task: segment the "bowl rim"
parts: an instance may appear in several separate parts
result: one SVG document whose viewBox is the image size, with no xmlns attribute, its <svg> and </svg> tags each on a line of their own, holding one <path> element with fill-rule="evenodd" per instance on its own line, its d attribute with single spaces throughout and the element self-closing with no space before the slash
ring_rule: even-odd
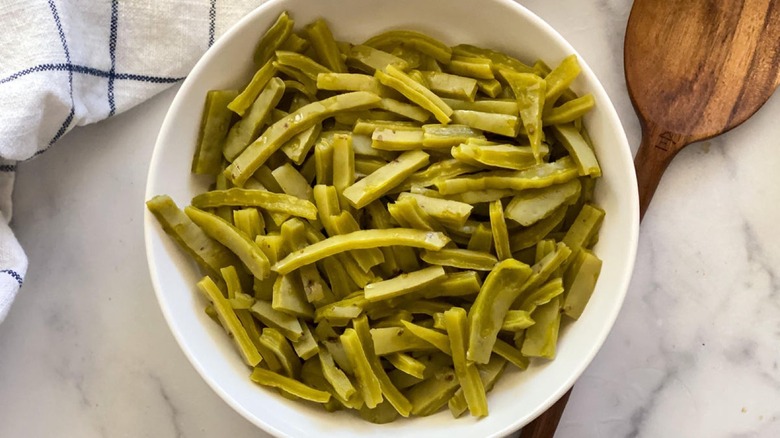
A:
<svg viewBox="0 0 780 438">
<path fill-rule="evenodd" d="M 637 180 L 632 171 L 630 179 L 625 182 L 631 186 L 627 191 L 631 205 L 626 207 L 629 224 L 625 267 L 615 288 L 619 292 L 615 298 L 615 305 L 610 313 L 602 316 L 606 322 L 593 337 L 595 341 L 568 378 L 558 383 L 557 387 L 533 413 L 524 417 L 519 416 L 496 432 L 495 436 L 503 436 L 518 430 L 542 414 L 561 398 L 576 382 L 600 350 L 613 327 L 625 299 L 634 268 L 638 244 L 640 219 Z M 151 231 L 158 226 L 153 216 L 144 206 L 144 237 L 147 263 L 155 295 L 166 322 L 180 349 L 201 377 L 220 398 L 243 417 L 259 428 L 275 436 L 289 436 L 284 432 L 251 412 L 242 405 L 209 374 L 195 355 L 186 345 L 185 336 L 174 324 L 175 319 L 162 291 L 159 274 L 152 249 L 155 233 Z M 202 69 L 231 40 L 231 36 L 258 19 L 267 9 L 271 9 L 289 0 L 268 0 L 245 15 L 226 30 L 198 60 L 177 91 L 160 127 L 150 162 L 146 183 L 145 196 L 147 200 L 157 195 L 152 189 L 155 177 L 162 168 L 161 156 L 162 140 L 172 128 L 171 123 L 174 114 L 178 112 L 186 95 L 192 85 L 192 75 Z M 588 91 L 595 95 L 598 101 L 608 103 L 599 107 L 599 111 L 607 120 L 621 144 L 613 148 L 621 154 L 628 154 L 629 161 L 633 163 L 630 146 L 624 129 L 613 103 L 601 82 L 580 53 L 552 26 L 526 7 L 512 0 L 487 0 L 512 9 L 539 28 L 569 52 L 577 56 L 583 73 L 591 77 L 594 87 Z"/>
</svg>

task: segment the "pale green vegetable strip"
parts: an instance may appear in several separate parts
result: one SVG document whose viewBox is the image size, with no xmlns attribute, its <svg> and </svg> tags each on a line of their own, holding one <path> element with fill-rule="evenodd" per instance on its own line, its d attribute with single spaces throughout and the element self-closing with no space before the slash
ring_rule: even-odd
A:
<svg viewBox="0 0 780 438">
<path fill-rule="evenodd" d="M 437 120 L 441 123 L 449 123 L 452 110 L 437 96 L 430 90 L 413 79 L 407 74 L 389 64 L 384 72 L 379 70 L 375 71 L 375 76 L 382 84 L 394 89 L 399 92 L 411 101 L 432 113 Z"/>
<path fill-rule="evenodd" d="M 479 372 L 479 376 L 486 392 L 488 392 L 492 389 L 496 382 L 503 372 L 507 363 L 505 359 L 497 355 L 493 355 L 487 364 L 481 364 L 477 366 Z M 453 396 L 448 402 L 448 406 L 453 416 L 457 418 L 465 412 L 468 407 L 462 387 Z"/>
<path fill-rule="evenodd" d="M 360 267 L 367 273 L 371 268 L 384 262 L 384 257 L 382 251 L 378 248 L 371 248 L 352 251 L 351 254 Z M 342 211 L 339 215 L 333 216 L 329 219 L 334 233 L 340 235 L 346 234 L 360 230 L 360 226 L 349 211 Z"/>
<path fill-rule="evenodd" d="M 381 49 L 391 48 L 400 45 L 407 46 L 415 49 L 424 54 L 431 56 L 439 62 L 445 64 L 449 63 L 452 55 L 452 49 L 434 38 L 419 32 L 407 30 L 390 30 L 377 35 L 365 41 L 364 45 Z"/>
<path fill-rule="evenodd" d="M 334 152 L 332 140 L 324 138 L 322 135 L 315 145 L 314 150 L 316 177 L 316 183 L 319 185 L 329 185 L 333 183 L 333 156 Z"/>
<path fill-rule="evenodd" d="M 601 269 L 602 261 L 590 251 L 586 250 L 582 250 L 577 255 L 574 261 L 567 271 L 564 277 L 564 282 L 566 286 L 566 295 L 563 305 L 563 310 L 566 315 L 574 319 L 578 319 L 581 315 L 595 288 Z"/>
<path fill-rule="evenodd" d="M 494 171 L 484 172 L 437 182 L 436 186 L 443 195 L 455 194 L 473 190 L 498 189 L 512 189 L 518 191 L 533 188 L 539 188 L 562 183 L 577 177 L 578 171 L 575 163 L 570 157 L 566 156 L 554 162 L 541 164 L 519 171 Z"/>
<path fill-rule="evenodd" d="M 281 391 L 301 399 L 311 401 L 317 403 L 326 403 L 331 399 L 331 394 L 327 392 L 315 389 L 296 380 L 262 368 L 255 367 L 250 377 L 252 381 L 261 385 L 277 388 Z"/>
<path fill-rule="evenodd" d="M 346 73 L 322 73 L 317 76 L 317 87 L 322 90 L 339 91 L 367 91 L 385 97 L 398 95 L 395 92 L 385 87 L 375 78 L 366 74 Z"/>
<path fill-rule="evenodd" d="M 285 164 L 276 168 L 272 172 L 272 174 L 279 184 L 283 191 L 287 194 L 303 200 L 309 201 L 313 201 L 312 189 L 311 187 L 304 177 L 289 163 L 285 163 Z"/>
<path fill-rule="evenodd" d="M 564 103 L 545 112 L 543 116 L 543 122 L 544 126 L 558 125 L 573 122 L 587 113 L 595 106 L 595 99 L 590 93 Z"/>
<path fill-rule="evenodd" d="M 422 289 L 439 280 L 445 277 L 446 273 L 441 266 L 433 266 L 409 273 L 405 273 L 391 279 L 369 284 L 364 289 L 366 299 L 372 302 L 396 297 Z"/>
<path fill-rule="evenodd" d="M 318 185 L 313 188 L 313 195 L 318 212 L 319 218 L 326 230 L 330 234 L 338 234 L 331 222 L 332 217 L 339 215 L 341 211 L 338 194 L 334 186 Z"/>
<path fill-rule="evenodd" d="M 232 224 L 233 217 L 232 214 L 232 209 L 228 207 L 218 207 L 214 209 L 213 213 L 217 216 Z M 216 180 L 213 187 L 217 190 L 224 190 L 228 189 L 232 186 L 222 172 L 216 176 Z"/>
<path fill-rule="evenodd" d="M 529 290 L 527 294 L 524 293 L 524 297 L 520 306 L 520 311 L 532 312 L 540 305 L 545 304 L 555 297 L 564 293 L 563 280 L 559 277 L 553 279 L 542 285 L 537 287 L 533 290 Z"/>
<path fill-rule="evenodd" d="M 166 233 L 177 243 L 179 247 L 192 257 L 201 268 L 210 276 L 216 280 L 220 279 L 220 268 L 240 263 L 236 255 L 213 239 L 198 226 L 183 212 L 178 208 L 173 200 L 168 195 L 161 195 L 153 198 L 146 203 L 148 209 L 156 218 Z"/>
<path fill-rule="evenodd" d="M 312 78 L 300 70 L 278 62 L 279 61 L 273 61 L 273 65 L 279 72 L 291 78 L 293 83 L 299 83 L 303 88 L 303 94 L 307 96 L 315 96 L 317 92 L 316 84 L 316 80 Z M 298 90 L 298 87 L 294 88 Z"/>
<path fill-rule="evenodd" d="M 579 179 L 573 179 L 569 181 L 561 184 L 538 189 L 532 189 L 521 192 L 514 197 L 507 206 L 505 212 L 505 216 L 526 227 L 527 227 L 550 215 L 555 211 L 562 206 L 574 203 L 580 195 L 581 185 Z"/>
<path fill-rule="evenodd" d="M 322 128 L 322 124 L 316 124 L 295 136 L 284 144 L 281 149 L 295 164 L 300 166 L 305 160 L 321 132 Z"/>
<path fill-rule="evenodd" d="M 439 221 L 446 226 L 451 226 L 457 228 L 464 226 L 474 206 L 461 202 L 443 199 L 439 199 L 412 193 L 401 193 L 397 200 L 414 199 L 423 211 Z"/>
<path fill-rule="evenodd" d="M 388 204 L 388 210 L 393 218 L 402 227 L 441 232 L 445 231 L 444 227 L 435 219 L 422 210 L 414 198 L 398 199 L 395 203 Z"/>
<path fill-rule="evenodd" d="M 503 90 L 503 86 L 498 80 L 494 79 L 477 79 L 478 90 L 492 98 L 496 98 L 500 95 Z"/>
<path fill-rule="evenodd" d="M 346 65 L 345 65 L 332 34 L 326 22 L 321 18 L 304 27 L 304 30 L 312 47 L 317 55 L 324 65 L 334 72 L 343 73 L 347 71 Z"/>
<path fill-rule="evenodd" d="M 372 328 L 370 332 L 372 339 L 374 349 L 376 354 L 381 356 L 410 351 L 426 351 L 434 348 L 429 343 L 402 327 L 385 327 L 381 328 Z"/>
<path fill-rule="evenodd" d="M 490 253 L 493 245 L 493 240 L 492 231 L 490 227 L 480 223 L 468 242 L 467 248 L 468 250 L 477 251 L 485 253 Z"/>
<path fill-rule="evenodd" d="M 232 111 L 242 117 L 257 99 L 261 92 L 277 72 L 270 58 L 254 75 L 249 84 L 226 106 Z"/>
<path fill-rule="evenodd" d="M 421 72 L 426 84 L 430 90 L 439 95 L 459 99 L 463 99 L 474 102 L 478 88 L 476 79 L 441 72 L 427 71 Z"/>
<path fill-rule="evenodd" d="M 396 409 L 388 401 L 384 401 L 372 409 L 363 405 L 358 411 L 358 415 L 364 420 L 376 424 L 386 424 L 395 421 L 399 415 Z"/>
<path fill-rule="evenodd" d="M 261 279 L 268 276 L 270 264 L 268 259 L 255 242 L 248 238 L 248 236 L 223 219 L 194 207 L 189 206 L 185 208 L 185 214 L 208 235 L 228 248 L 235 253 L 254 276 Z"/>
<path fill-rule="evenodd" d="M 522 354 L 518 349 L 498 338 L 493 348 L 494 353 L 507 360 L 522 370 L 525 370 L 529 364 L 529 359 Z"/>
<path fill-rule="evenodd" d="M 382 402 L 383 398 L 379 380 L 373 371 L 356 331 L 348 327 L 340 337 L 341 342 L 351 365 L 358 383 L 358 389 L 361 393 L 366 406 L 373 408 Z"/>
<path fill-rule="evenodd" d="M 232 126 L 226 137 L 223 153 L 228 162 L 234 160 L 259 134 L 262 127 L 265 123 L 272 109 L 277 105 L 283 94 L 285 87 L 281 79 L 273 77 L 269 81 L 242 119 Z"/>
<path fill-rule="evenodd" d="M 223 206 L 232 206 L 259 207 L 271 212 L 282 213 L 313 220 L 317 218 L 317 209 L 310 201 L 290 195 L 260 190 L 233 188 L 225 190 L 214 190 L 196 195 L 192 200 L 192 205 L 199 208 L 211 208 Z"/>
<path fill-rule="evenodd" d="M 555 356 L 558 335 L 561 317 L 560 306 L 561 297 L 555 297 L 549 302 L 537 308 L 532 314 L 535 324 L 527 329 L 521 352 L 523 356 L 530 357 L 540 357 L 551 359 Z"/>
<path fill-rule="evenodd" d="M 330 286 L 332 291 L 337 298 L 343 298 L 353 291 L 357 289 L 357 285 L 354 284 L 341 264 L 334 258 L 326 258 L 323 261 Z"/>
<path fill-rule="evenodd" d="M 515 116 L 519 114 L 517 102 L 514 100 L 500 100 L 496 99 L 484 100 L 479 100 L 472 102 L 456 99 L 442 98 L 443 101 L 454 110 L 463 110 L 493 113 Z"/>
<path fill-rule="evenodd" d="M 453 157 L 459 160 L 470 164 L 485 165 L 489 166 L 509 169 L 520 170 L 534 166 L 536 163 L 533 152 L 530 147 L 506 144 L 494 145 L 478 145 L 471 143 L 465 143 L 457 146 L 452 149 L 451 153 Z M 540 147 L 540 152 L 543 157 L 549 153 L 549 147 L 543 143 Z"/>
<path fill-rule="evenodd" d="M 352 383 L 342 370 L 337 367 L 330 352 L 322 348 L 319 352 L 319 357 L 323 375 L 327 381 L 331 384 L 334 390 L 344 399 L 348 399 L 357 392 Z"/>
<path fill-rule="evenodd" d="M 304 291 L 307 301 L 315 305 L 316 306 L 335 301 L 335 297 L 330 288 L 321 276 L 315 264 L 302 267 L 299 270 Z"/>
<path fill-rule="evenodd" d="M 316 81 L 320 73 L 329 73 L 332 71 L 327 67 L 322 65 L 307 56 L 298 53 L 280 50 L 275 51 L 277 64 L 284 65 L 298 70 L 312 80 Z"/>
<path fill-rule="evenodd" d="M 487 363 L 498 333 L 501 328 L 506 314 L 510 307 L 521 291 L 520 287 L 530 276 L 532 272 L 531 267 L 513 259 L 508 259 L 499 262 L 487 277 L 469 312 L 469 329 L 470 337 L 467 358 L 472 361 L 479 363 Z"/>
<path fill-rule="evenodd" d="M 366 157 L 356 157 L 355 164 L 356 177 L 363 177 L 369 175 L 377 170 L 383 166 L 387 164 L 387 161 L 380 159 L 382 158 Z"/>
<path fill-rule="evenodd" d="M 421 149 L 423 142 L 423 131 L 418 127 L 411 127 L 400 129 L 377 128 L 373 131 L 371 147 L 375 149 L 390 151 L 403 151 Z"/>
<path fill-rule="evenodd" d="M 513 252 L 517 252 L 531 247 L 544 238 L 564 220 L 567 208 L 562 206 L 548 217 L 537 222 L 531 226 L 518 232 L 514 232 L 510 238 L 510 247 Z"/>
<path fill-rule="evenodd" d="M 382 97 L 378 107 L 389 112 L 393 113 L 418 122 L 424 122 L 429 119 L 430 115 L 429 112 L 415 105 L 404 103 L 394 99 L 386 97 Z"/>
<path fill-rule="evenodd" d="M 452 355 L 450 344 L 447 335 L 438 331 L 431 329 L 406 321 L 402 321 L 405 328 L 420 339 L 435 347 L 448 355 Z"/>
<path fill-rule="evenodd" d="M 371 202 L 378 199 L 403 181 L 413 173 L 428 163 L 430 155 L 418 150 L 404 153 L 390 163 L 343 190 L 343 195 L 354 208 L 362 208 Z"/>
<path fill-rule="evenodd" d="M 406 70 L 409 68 L 408 63 L 404 60 L 387 52 L 364 45 L 352 45 L 346 54 L 347 59 L 347 63 L 356 68 L 366 72 L 372 74 L 379 70 L 380 71 L 391 65 L 402 70 Z"/>
<path fill-rule="evenodd" d="M 555 251 L 547 255 L 540 261 L 532 266 L 533 274 L 523 286 L 523 292 L 516 303 L 517 304 L 521 303 L 533 293 L 535 289 L 539 287 L 547 281 L 567 260 L 572 253 L 571 249 L 562 242 L 557 242 Z M 531 310 L 529 306 L 521 310 Z"/>
<path fill-rule="evenodd" d="M 372 338 L 369 329 L 368 321 L 365 316 L 361 316 L 353 321 L 353 327 L 367 356 L 368 361 L 375 376 L 377 377 L 382 393 L 387 401 L 397 410 L 401 416 L 408 417 L 412 410 L 412 406 L 408 399 L 395 387 L 385 371 L 374 349 Z"/>
<path fill-rule="evenodd" d="M 534 74 L 528 73 L 517 73 L 512 71 L 500 70 L 501 74 L 509 84 L 515 94 L 518 104 L 519 113 L 522 120 L 525 131 L 536 154 L 537 162 L 541 162 L 541 155 L 539 149 L 544 134 L 542 128 L 542 115 L 545 102 L 546 83 L 545 80 Z"/>
<path fill-rule="evenodd" d="M 468 110 L 454 110 L 451 117 L 453 122 L 466 125 L 479 130 L 496 133 L 504 136 L 513 137 L 517 135 L 519 126 L 518 117 L 512 115 L 491 113 Z"/>
<path fill-rule="evenodd" d="M 335 325 L 330 319 L 341 318 L 341 314 L 350 314 L 348 317 L 350 320 L 359 316 L 368 304 L 368 302 L 362 294 L 360 290 L 356 292 L 349 294 L 346 298 L 329 304 L 318 307 L 315 313 L 315 322 L 319 322 L 324 319 L 328 321 L 331 325 Z"/>
<path fill-rule="evenodd" d="M 306 85 L 296 80 L 290 79 L 284 80 L 285 87 L 285 91 L 290 94 L 292 91 L 296 91 L 300 94 L 298 96 L 306 97 L 308 101 L 316 100 L 316 90 L 313 83 L 308 81 Z M 271 115 L 271 121 L 276 122 L 288 113 L 275 108 Z M 296 72 L 297 76 L 301 74 L 295 70 L 291 70 Z M 283 68 L 289 70 L 289 67 L 281 66 Z M 275 68 L 279 63 L 274 62 Z"/>
<path fill-rule="evenodd" d="M 279 48 L 281 50 L 289 51 L 299 53 L 303 53 L 310 47 L 310 43 L 306 39 L 301 37 L 293 32 L 289 36 Z"/>
<path fill-rule="evenodd" d="M 585 246 L 593 237 L 598 231 L 604 219 L 605 212 L 599 208 L 591 204 L 587 204 L 583 206 L 575 220 L 564 236 L 563 241 L 571 250 L 575 252 Z"/>
<path fill-rule="evenodd" d="M 235 298 L 237 293 L 242 293 L 242 289 L 235 266 L 231 266 L 225 267 L 220 270 L 220 272 L 225 282 L 227 289 L 227 298 L 231 299 Z"/>
<path fill-rule="evenodd" d="M 488 415 L 488 410 L 485 390 L 475 363 L 467 360 L 466 352 L 469 335 L 469 330 L 466 311 L 458 306 L 444 312 L 444 322 L 449 338 L 455 372 L 465 397 L 472 416 L 483 417 Z"/>
<path fill-rule="evenodd" d="M 452 368 L 442 370 L 434 376 L 412 387 L 406 394 L 407 397 L 413 405 L 412 414 L 418 416 L 427 416 L 435 413 L 446 404 L 449 399 L 453 396 L 460 386 Z"/>
<path fill-rule="evenodd" d="M 311 304 L 307 301 L 301 280 L 298 272 L 293 272 L 283 275 L 279 275 L 273 285 L 273 291 L 272 308 L 277 311 L 283 312 L 289 315 L 297 317 L 311 318 L 314 314 L 314 310 Z"/>
<path fill-rule="evenodd" d="M 424 57 L 432 59 L 412 47 L 408 47 L 403 45 L 395 45 L 393 46 L 389 46 L 388 49 L 392 49 L 391 53 L 396 56 L 405 60 L 408 64 L 410 69 L 420 69 Z"/>
<path fill-rule="evenodd" d="M 210 90 L 206 96 L 199 131 L 196 149 L 191 168 L 192 173 L 215 175 L 221 171 L 222 159 L 222 143 L 229 130 L 232 114 L 226 105 L 239 93 L 235 90 Z"/>
<path fill-rule="evenodd" d="M 595 177 L 601 176 L 601 169 L 597 160 L 594 152 L 585 141 L 573 124 L 568 124 L 564 125 L 555 125 L 553 128 L 556 138 L 561 142 L 577 164 L 578 169 L 581 176 L 589 175 Z"/>
<path fill-rule="evenodd" d="M 450 125 L 432 124 L 422 125 L 423 135 L 422 145 L 426 148 L 444 148 L 453 146 L 467 141 L 473 138 L 478 138 L 485 139 L 480 131 L 465 125 L 449 124 Z"/>
<path fill-rule="evenodd" d="M 251 295 L 245 294 L 242 292 L 237 292 L 234 294 L 234 298 L 230 298 L 229 302 L 232 308 L 236 310 L 246 310 L 250 308 L 254 303 L 255 299 Z"/>
<path fill-rule="evenodd" d="M 248 177 L 252 175 L 267 159 L 287 141 L 294 136 L 327 118 L 344 111 L 365 109 L 375 107 L 380 99 L 377 95 L 366 92 L 352 92 L 334 96 L 323 100 L 306 105 L 271 125 L 258 139 L 247 147 L 225 171 L 226 176 L 235 184 L 239 186 L 243 185 Z"/>
<path fill-rule="evenodd" d="M 547 85 L 545 92 L 545 104 L 544 109 L 546 113 L 554 104 L 558 99 L 568 88 L 581 71 L 576 55 L 572 54 L 563 59 L 560 64 L 553 69 L 550 73 L 545 76 L 545 81 Z"/>
<path fill-rule="evenodd" d="M 347 134 L 336 134 L 333 138 L 333 185 L 339 195 L 343 194 L 344 190 L 355 182 L 354 153 L 352 146 L 352 142 L 351 135 Z M 346 207 L 346 205 L 341 206 Z"/>
<path fill-rule="evenodd" d="M 535 257 L 534 263 L 538 263 L 546 256 L 550 253 L 554 252 L 556 248 L 556 243 L 554 239 L 545 239 L 538 242 L 536 246 Z"/>
<path fill-rule="evenodd" d="M 501 330 L 516 332 L 527 328 L 534 324 L 529 312 L 520 310 L 509 310 L 506 315 L 502 325 Z"/>
<path fill-rule="evenodd" d="M 272 328 L 264 328 L 259 339 L 260 344 L 263 345 L 275 355 L 281 365 L 284 374 L 291 378 L 299 378 L 301 365 L 298 357 L 286 338 L 278 331 Z"/>
<path fill-rule="evenodd" d="M 447 266 L 462 269 L 471 269 L 475 270 L 488 271 L 492 270 L 498 260 L 492 254 L 464 249 L 443 249 L 438 251 L 425 251 L 421 253 L 421 259 L 427 263 L 435 265 Z"/>
<path fill-rule="evenodd" d="M 261 38 L 256 47 L 253 58 L 256 65 L 261 65 L 266 63 L 273 55 L 276 50 L 286 41 L 293 31 L 294 22 L 286 12 L 282 12 L 275 22 L 265 33 Z"/>
<path fill-rule="evenodd" d="M 508 68 L 516 71 L 529 73 L 534 71 L 531 67 L 512 57 L 500 52 L 489 49 L 482 48 L 467 44 L 459 44 L 453 48 L 453 55 L 483 58 L 489 59 L 494 65 L 495 69 Z"/>
<path fill-rule="evenodd" d="M 259 235 L 264 234 L 265 223 L 262 217 L 256 208 L 244 208 L 233 211 L 233 221 L 236 227 L 237 228 L 245 233 L 250 239 L 254 240 Z"/>
<path fill-rule="evenodd" d="M 370 269 L 368 272 L 364 271 L 357 263 L 354 258 L 348 254 L 340 253 L 335 255 L 335 256 L 344 267 L 349 277 L 359 288 L 363 288 L 367 284 L 373 281 L 377 281 L 376 275 Z"/>
<path fill-rule="evenodd" d="M 407 191 L 414 187 L 428 187 L 445 180 L 478 170 L 479 168 L 466 164 L 454 159 L 449 160 L 443 160 L 432 164 L 425 169 L 415 173 L 410 176 L 401 184 L 395 189 L 390 192 L 396 192 Z"/>
<path fill-rule="evenodd" d="M 348 400 L 340 397 L 329 382 L 325 378 L 322 371 L 319 358 L 315 358 L 310 360 L 305 361 L 301 369 L 301 376 L 300 381 L 304 384 L 318 390 L 326 392 L 331 395 L 331 399 L 322 406 L 329 412 L 333 412 L 341 409 L 344 407 L 348 407 L 352 409 L 359 409 L 362 405 L 362 399 L 354 394 L 351 400 L 355 401 L 360 400 L 360 403 L 352 403 Z"/>
<path fill-rule="evenodd" d="M 306 360 L 312 357 L 318 353 L 320 349 L 318 344 L 311 331 L 308 325 L 304 321 L 301 325 L 304 334 L 296 341 L 291 341 L 294 349 L 296 353 L 302 360 Z"/>
<path fill-rule="evenodd" d="M 386 359 L 397 369 L 417 378 L 423 379 L 425 368 L 425 364 L 407 354 L 398 352 L 400 353 L 393 353 L 386 356 Z"/>
<path fill-rule="evenodd" d="M 493 67 L 492 63 L 489 59 L 476 57 L 453 56 L 450 62 L 446 67 L 448 71 L 458 75 L 465 76 L 477 79 L 494 79 Z"/>
<path fill-rule="evenodd" d="M 417 123 L 406 121 L 390 121 L 366 119 L 358 119 L 354 125 L 353 130 L 353 134 L 370 136 L 377 130 L 409 130 L 413 131 L 419 127 Z"/>
<path fill-rule="evenodd" d="M 490 221 L 493 238 L 497 256 L 499 260 L 505 260 L 512 257 L 507 227 L 503 212 L 503 208 L 500 200 L 497 200 L 490 203 L 489 214 L 490 212 Z"/>
<path fill-rule="evenodd" d="M 235 342 L 245 362 L 250 366 L 255 366 L 261 362 L 262 358 L 238 319 L 234 311 L 227 300 L 214 282 L 210 277 L 205 277 L 196 284 L 201 291 L 211 302 L 219 318 L 223 325 Z"/>
</svg>

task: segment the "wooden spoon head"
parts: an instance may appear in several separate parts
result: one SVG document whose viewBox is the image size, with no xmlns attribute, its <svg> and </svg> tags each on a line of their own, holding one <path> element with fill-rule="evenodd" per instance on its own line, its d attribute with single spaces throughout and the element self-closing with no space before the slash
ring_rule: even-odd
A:
<svg viewBox="0 0 780 438">
<path fill-rule="evenodd" d="M 625 72 L 629 93 L 645 130 L 654 130 L 661 139 L 668 137 L 665 146 L 672 155 L 688 143 L 709 138 L 729 130 L 745 121 L 770 97 L 780 81 L 780 0 L 635 0 L 628 22 L 624 50 Z"/>
</svg>

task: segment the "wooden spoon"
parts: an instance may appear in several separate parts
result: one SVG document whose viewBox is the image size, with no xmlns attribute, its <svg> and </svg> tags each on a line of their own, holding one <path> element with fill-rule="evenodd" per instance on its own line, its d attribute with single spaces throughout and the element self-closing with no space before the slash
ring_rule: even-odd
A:
<svg viewBox="0 0 780 438">
<path fill-rule="evenodd" d="M 768 99 L 780 83 L 780 0 L 635 0 L 630 14 L 626 32 L 624 50 L 625 73 L 629 94 L 642 125 L 642 140 L 634 162 L 638 181 L 640 208 L 640 217 L 644 216 L 664 171 L 675 155 L 686 145 L 722 134 L 739 125 L 756 112 Z M 569 391 L 553 406 L 522 430 L 521 438 L 552 438 L 569 397 Z"/>
</svg>

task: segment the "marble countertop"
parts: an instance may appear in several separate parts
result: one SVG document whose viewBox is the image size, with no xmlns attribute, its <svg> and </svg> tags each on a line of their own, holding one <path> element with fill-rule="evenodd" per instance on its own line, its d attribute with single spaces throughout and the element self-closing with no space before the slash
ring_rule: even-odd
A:
<svg viewBox="0 0 780 438">
<path fill-rule="evenodd" d="M 157 132 L 175 92 L 174 87 L 133 110 L 96 125 L 76 129 L 45 154 L 18 167 L 13 228 L 31 260 L 26 282 L 6 321 L 0 327 L 0 437 L 72 436 L 77 437 L 257 437 L 266 435 L 236 413 L 208 388 L 185 358 L 170 333 L 155 300 L 146 264 L 142 224 L 142 206 L 148 165 Z M 635 271 L 625 304 L 607 342 L 575 387 L 556 437 L 561 438 L 598 437 L 780 437 L 780 201 L 779 98 L 775 95 L 749 122 L 718 139 L 691 146 L 677 157 L 667 171 L 643 223 Z M 622 43 L 630 0 L 564 1 L 524 0 L 524 4 L 558 29 L 590 63 L 615 103 L 635 152 L 639 142 L 639 127 L 626 92 L 622 64 Z"/>
</svg>

